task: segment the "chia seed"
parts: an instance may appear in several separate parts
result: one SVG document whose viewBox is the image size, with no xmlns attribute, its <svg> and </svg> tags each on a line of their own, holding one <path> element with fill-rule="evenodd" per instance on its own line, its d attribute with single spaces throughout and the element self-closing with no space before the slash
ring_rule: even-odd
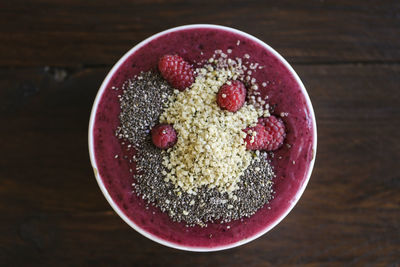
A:
<svg viewBox="0 0 400 267">
<path fill-rule="evenodd" d="M 120 124 L 116 131 L 116 136 L 121 139 L 125 139 L 129 141 L 131 145 L 137 149 L 141 149 L 144 142 L 149 136 L 151 128 L 158 122 L 158 118 L 162 111 L 164 106 L 168 103 L 168 99 L 159 96 L 165 95 L 168 96 L 173 94 L 173 88 L 157 73 L 149 71 L 149 72 L 139 74 L 139 76 L 125 82 L 122 87 L 122 94 L 119 98 L 120 103 L 121 113 L 119 114 Z"/>
<path fill-rule="evenodd" d="M 173 89 L 157 72 L 148 71 L 125 82 L 122 87 L 122 93 L 119 97 L 121 112 L 119 116 L 120 125 L 116 130 L 115 135 L 120 139 L 129 141 L 128 149 L 133 148 L 138 152 L 129 162 L 136 161 L 136 167 L 133 171 L 133 181 L 132 186 L 135 193 L 143 199 L 159 208 L 162 212 L 166 212 L 174 222 L 184 222 L 189 226 L 199 225 L 204 227 L 209 223 L 224 223 L 250 216 L 270 201 L 273 197 L 272 181 L 274 174 L 266 152 L 253 152 L 254 160 L 245 171 L 238 184 L 239 188 L 234 192 L 234 196 L 219 192 L 216 188 L 211 189 L 206 186 L 200 187 L 195 195 L 182 191 L 177 191 L 175 185 L 165 179 L 165 174 L 170 171 L 162 165 L 163 157 L 168 152 L 157 148 L 152 144 L 150 130 L 157 124 L 158 120 L 170 98 L 175 96 Z"/>
</svg>

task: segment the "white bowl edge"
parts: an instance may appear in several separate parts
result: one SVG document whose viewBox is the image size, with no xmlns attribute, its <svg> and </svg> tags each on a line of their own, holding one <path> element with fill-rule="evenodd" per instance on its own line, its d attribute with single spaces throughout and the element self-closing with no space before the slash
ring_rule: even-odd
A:
<svg viewBox="0 0 400 267">
<path fill-rule="evenodd" d="M 288 62 L 277 52 L 271 47 L 259 39 L 251 35 L 239 30 L 224 26 L 209 24 L 192 24 L 171 28 L 151 36 L 130 49 L 112 68 L 107 75 L 100 87 L 93 104 L 90 116 L 88 138 L 90 159 L 96 179 L 101 190 L 107 200 L 116 213 L 130 226 L 135 230 L 146 237 L 158 243 L 172 248 L 189 251 L 198 252 L 209 252 L 223 250 L 233 248 L 245 244 L 254 240 L 266 233 L 273 228 L 283 220 L 295 206 L 303 193 L 308 183 L 313 169 L 316 156 L 317 146 L 317 132 L 315 115 L 311 101 L 307 92 L 302 82 L 297 74 Z M 310 163 L 306 179 L 301 188 L 300 188 L 291 202 L 290 207 L 274 222 L 261 231 L 249 238 L 241 240 L 231 244 L 211 248 L 205 247 L 193 247 L 180 245 L 160 238 L 144 230 L 129 219 L 121 210 L 111 197 L 106 189 L 100 176 L 95 158 L 93 136 L 94 123 L 98 105 L 105 90 L 110 80 L 114 74 L 130 55 L 151 41 L 162 35 L 175 31 L 195 28 L 208 28 L 219 29 L 232 32 L 250 39 L 258 43 L 264 47 L 279 59 L 289 70 L 301 88 L 302 92 L 305 97 L 312 119 L 314 136 L 313 145 L 313 157 Z"/>
</svg>

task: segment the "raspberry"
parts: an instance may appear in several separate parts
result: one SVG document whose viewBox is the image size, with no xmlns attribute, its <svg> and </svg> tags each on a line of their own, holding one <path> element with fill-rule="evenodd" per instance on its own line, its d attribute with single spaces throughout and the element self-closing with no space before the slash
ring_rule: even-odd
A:
<svg viewBox="0 0 400 267">
<path fill-rule="evenodd" d="M 246 148 L 249 150 L 262 150 L 264 147 L 264 143 L 268 142 L 270 141 L 266 139 L 271 137 L 266 133 L 265 129 L 262 125 L 258 124 L 256 126 L 247 128 L 243 130 L 243 131 L 247 133 L 246 137 L 245 138 Z M 254 131 L 257 134 L 253 135 Z"/>
<path fill-rule="evenodd" d="M 153 144 L 159 148 L 164 149 L 170 148 L 171 147 L 176 143 L 177 139 L 177 134 L 175 130 L 172 125 L 168 124 L 159 124 L 152 128 L 151 132 Z"/>
<path fill-rule="evenodd" d="M 225 109 L 232 112 L 236 112 L 238 110 L 244 105 L 246 96 L 246 89 L 243 83 L 239 81 L 235 80 L 230 82 L 230 84 L 227 83 L 221 86 L 217 95 L 217 104 L 223 109 Z"/>
<path fill-rule="evenodd" d="M 247 134 L 245 138 L 246 146 L 247 150 L 263 150 L 270 151 L 277 150 L 283 143 L 285 136 L 286 136 L 284 123 L 281 119 L 271 115 L 270 117 L 264 118 L 259 118 L 256 126 L 244 129 Z M 252 143 L 251 141 L 253 132 L 257 132 Z"/>
<path fill-rule="evenodd" d="M 173 87 L 181 91 L 185 90 L 188 87 L 194 82 L 194 73 L 191 65 L 178 55 L 165 55 L 159 60 L 158 67 L 160 72 L 164 79 Z"/>
<path fill-rule="evenodd" d="M 285 126 L 282 120 L 282 119 L 276 117 L 272 115 L 266 118 L 259 118 L 258 123 L 259 124 L 263 126 L 266 132 L 266 134 L 270 136 L 269 141 L 264 143 L 264 149 L 268 151 L 270 151 L 277 150 L 283 143 L 284 139 L 286 135 L 285 128 Z"/>
</svg>

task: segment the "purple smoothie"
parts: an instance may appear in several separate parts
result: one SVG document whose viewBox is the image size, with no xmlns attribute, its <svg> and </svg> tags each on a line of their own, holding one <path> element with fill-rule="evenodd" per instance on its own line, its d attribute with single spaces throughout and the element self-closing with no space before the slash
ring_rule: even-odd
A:
<svg viewBox="0 0 400 267">
<path fill-rule="evenodd" d="M 271 226 L 289 209 L 299 196 L 297 194 L 307 180 L 310 164 L 315 154 L 313 150 L 314 134 L 312 113 L 309 109 L 304 95 L 300 86 L 290 71 L 278 58 L 257 42 L 244 36 L 221 29 L 202 27 L 175 31 L 162 35 L 143 46 L 127 58 L 112 77 L 100 99 L 94 122 L 93 135 L 94 155 L 99 174 L 110 196 L 124 214 L 139 227 L 151 234 L 177 245 L 198 248 L 215 248 L 228 245 L 250 238 Z M 128 170 L 133 167 L 122 157 L 126 155 L 131 156 L 114 134 L 119 122 L 118 115 L 120 111 L 117 95 L 122 92 L 110 89 L 114 87 L 120 87 L 128 79 L 142 71 L 155 69 L 159 58 L 166 54 L 178 54 L 190 62 L 197 62 L 210 58 L 216 49 L 226 50 L 232 49 L 231 57 L 239 57 L 243 58 L 244 54 L 249 54 L 252 60 L 266 67 L 257 71 L 255 77 L 258 83 L 267 82 L 266 88 L 260 86 L 262 95 L 269 95 L 269 105 L 276 105 L 274 113 L 286 112 L 290 115 L 284 118 L 287 129 L 285 144 L 290 144 L 290 148 L 285 145 L 275 153 L 272 163 L 276 176 L 274 182 L 275 198 L 250 218 L 231 222 L 226 224 L 208 224 L 208 227 L 186 227 L 184 223 L 172 222 L 168 216 L 152 206 L 145 210 L 146 202 L 137 196 L 132 190 L 132 176 Z M 115 160 L 115 154 L 120 156 Z M 240 46 L 236 45 L 240 39 Z"/>
</svg>

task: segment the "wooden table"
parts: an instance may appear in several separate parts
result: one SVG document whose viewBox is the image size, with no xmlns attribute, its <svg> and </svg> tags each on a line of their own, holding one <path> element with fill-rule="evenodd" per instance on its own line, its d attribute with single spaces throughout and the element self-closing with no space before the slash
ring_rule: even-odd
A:
<svg viewBox="0 0 400 267">
<path fill-rule="evenodd" d="M 128 0 L 124 1 L 53 1 L 49 0 L 27 1 L 0 1 L 0 216 L 0 266 L 57 265 L 132 266 L 161 265 L 211 266 L 344 265 L 395 266 L 400 264 L 400 134 L 400 1 L 232 1 L 228 4 L 223 0 L 201 1 Z M 96 93 L 106 74 L 123 53 L 148 36 L 171 27 L 190 23 L 214 23 L 238 28 L 260 38 L 276 49 L 291 63 L 306 85 L 316 112 L 318 127 L 318 149 L 316 165 L 308 187 L 299 203 L 286 219 L 266 235 L 242 247 L 215 253 L 190 253 L 167 248 L 150 241 L 133 230 L 114 213 L 97 186 L 89 162 L 87 144 L 87 132 L 90 109 Z"/>
</svg>

